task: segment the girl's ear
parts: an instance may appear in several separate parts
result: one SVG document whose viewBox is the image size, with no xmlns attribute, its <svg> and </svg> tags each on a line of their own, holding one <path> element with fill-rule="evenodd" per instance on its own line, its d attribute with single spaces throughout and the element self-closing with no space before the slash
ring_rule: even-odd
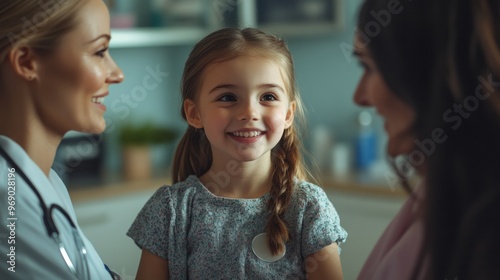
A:
<svg viewBox="0 0 500 280">
<path fill-rule="evenodd" d="M 294 118 L 294 114 L 296 107 L 296 102 L 294 101 L 292 101 L 289 106 L 288 110 L 287 111 L 285 122 L 285 129 L 289 128 L 293 123 Z"/>
<path fill-rule="evenodd" d="M 8 55 L 8 60 L 11 67 L 14 72 L 22 78 L 30 81 L 38 77 L 38 71 L 36 56 L 32 48 L 25 46 L 14 46 L 10 51 Z"/>
<path fill-rule="evenodd" d="M 186 99 L 183 104 L 186 117 L 188 123 L 192 126 L 196 128 L 203 128 L 203 126 L 200 115 L 195 103 L 191 100 L 190 99 Z"/>
</svg>

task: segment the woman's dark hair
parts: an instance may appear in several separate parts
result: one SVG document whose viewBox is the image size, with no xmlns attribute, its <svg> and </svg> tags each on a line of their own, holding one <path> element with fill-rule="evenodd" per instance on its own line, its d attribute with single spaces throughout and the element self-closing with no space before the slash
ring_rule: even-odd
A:
<svg viewBox="0 0 500 280">
<path fill-rule="evenodd" d="M 357 33 L 391 90 L 414 109 L 416 116 L 414 129 L 418 143 L 425 143 L 425 147 L 415 145 L 413 162 L 409 153 L 410 162 L 424 167 L 425 189 L 423 203 L 424 241 L 418 264 L 414 271 L 414 278 L 424 276 L 424 279 L 497 279 L 500 275 L 500 228 L 497 224 L 500 219 L 500 148 L 500 0 L 420 0 L 416 1 L 366 0 L 360 10 Z M 437 141 L 435 135 L 439 132 L 445 133 Z M 427 275 L 418 275 L 425 271 Z"/>
</svg>

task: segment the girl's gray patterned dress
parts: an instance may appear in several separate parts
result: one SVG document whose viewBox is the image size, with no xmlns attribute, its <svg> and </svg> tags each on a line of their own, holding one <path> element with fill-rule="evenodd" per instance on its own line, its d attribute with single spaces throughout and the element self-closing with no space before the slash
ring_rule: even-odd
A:
<svg viewBox="0 0 500 280">
<path fill-rule="evenodd" d="M 258 199 L 233 199 L 216 196 L 206 189 L 196 176 L 190 176 L 185 181 L 169 186 L 164 186 L 157 190 L 140 212 L 127 233 L 140 247 L 168 260 L 171 279 L 305 279 L 305 258 L 311 254 L 334 242 L 340 243 L 345 241 L 347 233 L 340 225 L 338 214 L 323 190 L 314 184 L 302 181 L 296 185 L 289 208 L 284 216 L 292 238 L 286 243 L 286 255 L 278 261 L 270 263 L 260 260 L 253 252 L 251 245 L 253 238 L 264 231 L 267 216 L 266 203 L 269 193 Z"/>
</svg>

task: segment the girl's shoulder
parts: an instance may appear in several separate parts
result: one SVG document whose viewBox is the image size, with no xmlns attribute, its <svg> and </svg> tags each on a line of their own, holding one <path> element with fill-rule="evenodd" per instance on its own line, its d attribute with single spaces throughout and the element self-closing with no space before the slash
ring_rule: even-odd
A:
<svg viewBox="0 0 500 280">
<path fill-rule="evenodd" d="M 295 188 L 292 196 L 292 200 L 301 202 L 300 204 L 320 204 L 331 203 L 326 193 L 323 188 L 311 182 L 301 180 L 297 180 Z"/>
<path fill-rule="evenodd" d="M 164 185 L 157 190 L 153 195 L 150 200 L 169 200 L 170 202 L 174 201 L 183 201 L 188 200 L 195 196 L 204 191 L 204 188 L 199 180 L 196 176 L 192 175 L 187 178 L 183 181 L 170 185 Z"/>
<path fill-rule="evenodd" d="M 200 191 L 200 188 L 202 185 L 197 176 L 193 175 L 190 175 L 183 181 L 178 182 L 174 184 L 164 186 L 164 188 L 168 188 L 170 191 L 180 193 L 189 193 L 195 191 Z"/>
</svg>

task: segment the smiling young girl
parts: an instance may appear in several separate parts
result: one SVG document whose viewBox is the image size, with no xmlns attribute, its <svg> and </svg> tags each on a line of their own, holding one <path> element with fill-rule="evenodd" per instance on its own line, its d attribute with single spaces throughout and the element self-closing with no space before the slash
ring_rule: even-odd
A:
<svg viewBox="0 0 500 280">
<path fill-rule="evenodd" d="M 226 28 L 208 35 L 195 46 L 186 63 L 182 82 L 183 116 L 189 125 L 177 149 L 174 161 L 174 185 L 161 187 L 145 205 L 128 232 L 142 250 L 142 256 L 137 275 L 138 279 L 303 279 L 307 276 L 311 279 L 342 279 L 338 245 L 346 239 L 347 234 L 339 223 L 339 217 L 323 190 L 315 185 L 305 181 L 306 173 L 301 158 L 296 123 L 302 116 L 301 102 L 295 83 L 291 54 L 282 40 L 256 29 L 238 29 Z"/>
</svg>

